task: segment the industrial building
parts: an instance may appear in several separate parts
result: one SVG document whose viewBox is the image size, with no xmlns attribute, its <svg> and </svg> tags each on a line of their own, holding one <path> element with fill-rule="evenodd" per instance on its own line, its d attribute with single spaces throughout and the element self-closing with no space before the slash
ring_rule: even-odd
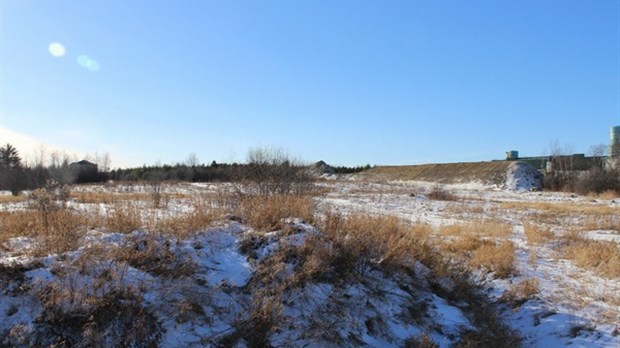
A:
<svg viewBox="0 0 620 348">
<path fill-rule="evenodd" d="M 572 170 L 581 171 L 588 170 L 593 167 L 608 167 L 615 168 L 620 166 L 620 126 L 615 126 L 610 128 L 610 140 L 607 156 L 585 156 L 585 154 L 559 155 L 540 156 L 528 157 L 519 157 L 519 152 L 515 150 L 506 151 L 506 160 L 511 161 L 521 161 L 529 164 L 545 173 L 560 170 Z"/>
</svg>

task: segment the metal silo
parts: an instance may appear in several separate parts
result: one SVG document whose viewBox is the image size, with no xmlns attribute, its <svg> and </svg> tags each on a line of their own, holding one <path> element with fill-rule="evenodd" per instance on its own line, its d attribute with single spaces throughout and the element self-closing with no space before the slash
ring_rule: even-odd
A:
<svg viewBox="0 0 620 348">
<path fill-rule="evenodd" d="M 620 158 L 620 126 L 615 126 L 610 128 L 610 139 L 609 156 L 613 158 Z"/>
</svg>

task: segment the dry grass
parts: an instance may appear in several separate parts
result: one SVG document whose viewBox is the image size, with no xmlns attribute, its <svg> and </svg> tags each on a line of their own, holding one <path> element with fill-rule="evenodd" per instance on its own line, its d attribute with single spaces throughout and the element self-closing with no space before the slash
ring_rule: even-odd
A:
<svg viewBox="0 0 620 348">
<path fill-rule="evenodd" d="M 535 297 L 540 292 L 539 283 L 538 279 L 534 278 L 529 278 L 521 280 L 520 282 L 514 284 L 501 296 L 500 301 L 511 302 L 518 305 L 526 301 Z"/>
<path fill-rule="evenodd" d="M 516 274 L 515 247 L 510 241 L 504 241 L 503 243 L 490 245 L 486 244 L 482 244 L 479 248 L 475 250 L 470 262 L 473 267 L 480 267 L 496 273 L 495 276 L 501 278 L 507 278 L 512 275 Z"/>
<path fill-rule="evenodd" d="M 502 278 L 507 278 L 516 273 L 516 268 L 515 247 L 511 242 L 507 241 L 497 243 L 490 240 L 471 235 L 466 235 L 451 241 L 442 243 L 442 249 L 466 261 L 472 268 L 482 268 L 494 273 L 495 277 Z"/>
<path fill-rule="evenodd" d="M 388 267 L 398 268 L 411 266 L 415 260 L 422 262 L 432 269 L 436 266 L 437 256 L 429 240 L 432 229 L 429 225 L 423 224 L 410 225 L 395 217 L 374 217 L 366 215 L 355 215 L 344 217 L 339 214 L 327 213 L 321 223 L 321 228 L 333 242 L 337 252 L 337 263 L 343 265 L 347 264 L 355 269 L 361 270 L 368 265 L 373 263 Z"/>
<path fill-rule="evenodd" d="M 75 249 L 79 239 L 92 223 L 84 216 L 73 211 L 63 209 L 48 212 L 44 214 L 33 210 L 10 212 L 0 212 L 0 244 L 4 243 L 11 238 L 22 236 L 36 238 L 38 243 L 34 251 L 37 255 L 63 252 Z"/>
<path fill-rule="evenodd" d="M 540 224 L 530 223 L 527 222 L 523 224 L 524 226 L 524 232 L 527 239 L 527 243 L 530 245 L 537 245 L 544 244 L 548 242 L 553 239 L 554 235 L 549 228 L 543 228 Z"/>
<path fill-rule="evenodd" d="M 613 242 L 609 242 L 590 240 L 584 238 L 577 234 L 573 233 L 564 238 L 565 245 L 563 248 L 563 256 L 574 261 L 576 265 L 583 268 L 590 269 L 602 276 L 609 278 L 616 278 L 620 277 L 620 246 Z"/>
<path fill-rule="evenodd" d="M 214 222 L 222 216 L 222 211 L 215 209 L 195 209 L 194 211 L 186 214 L 178 215 L 167 217 L 160 221 L 158 221 L 154 229 L 158 232 L 175 236 L 180 239 L 184 239 L 194 233 L 205 230 L 213 225 Z"/>
<path fill-rule="evenodd" d="M 141 228 L 145 226 L 145 222 L 142 213 L 144 209 L 143 205 L 139 202 L 118 202 L 108 207 L 108 209 L 104 217 L 105 223 L 104 227 L 114 232 L 128 233 Z"/>
<path fill-rule="evenodd" d="M 13 203 L 18 203 L 27 201 L 28 197 L 25 195 L 20 195 L 16 196 L 10 195 L 2 195 L 4 194 L 0 195 L 0 204 Z"/>
<path fill-rule="evenodd" d="M 483 219 L 464 223 L 440 226 L 439 233 L 446 236 L 479 236 L 501 238 L 509 237 L 513 229 L 509 224 L 493 219 Z"/>
<path fill-rule="evenodd" d="M 282 220 L 288 218 L 300 218 L 307 222 L 312 222 L 315 209 L 315 203 L 312 197 L 308 196 L 292 195 L 258 195 L 246 197 L 241 201 L 240 212 L 241 214 L 253 228 L 260 230 L 275 230 L 283 227 L 284 225 Z"/>
<path fill-rule="evenodd" d="M 583 228 L 590 231 L 595 230 L 614 230 L 620 232 L 620 211 L 617 215 L 595 216 L 590 216 L 586 217 L 583 224 Z"/>
<path fill-rule="evenodd" d="M 36 296 L 41 303 L 42 312 L 38 319 L 39 327 L 62 328 L 61 330 L 47 330 L 46 335 L 35 340 L 39 343 L 48 342 L 45 346 L 56 346 L 56 342 L 63 342 L 62 346 L 100 346 L 102 342 L 115 346 L 150 346 L 156 344 L 158 338 L 159 324 L 155 318 L 146 312 L 142 305 L 143 299 L 138 290 L 123 284 L 122 280 L 125 276 L 123 272 L 111 267 L 90 272 L 93 281 L 89 284 L 79 283 L 75 268 L 59 270 L 56 275 L 62 280 L 50 283 L 36 292 Z"/>
<path fill-rule="evenodd" d="M 39 223 L 39 215 L 34 211 L 28 210 L 26 211 L 22 211 L 0 212 L 0 244 L 10 238 L 21 236 L 31 237 L 36 235 L 36 229 L 41 230 Z"/>
<path fill-rule="evenodd" d="M 542 215 L 561 216 L 565 217 L 578 215 L 587 216 L 604 216 L 617 215 L 619 209 L 605 205 L 597 205 L 585 203 L 581 203 L 563 202 L 559 203 L 537 202 L 500 202 L 500 207 L 506 210 L 519 210 L 523 211 L 532 210 Z"/>
<path fill-rule="evenodd" d="M 594 197 L 598 199 L 608 200 L 612 200 L 618 198 L 620 198 L 620 192 L 613 190 L 608 190 L 597 194 L 591 195 Z"/>
<path fill-rule="evenodd" d="M 195 271 L 197 266 L 191 259 L 186 257 L 177 249 L 177 245 L 159 235 L 151 233 L 145 233 L 140 235 L 134 236 L 126 243 L 122 246 L 111 250 L 110 254 L 110 258 L 118 261 L 125 262 L 135 268 L 160 276 L 174 279 L 191 276 Z"/>
<path fill-rule="evenodd" d="M 72 191 L 69 198 L 78 203 L 89 204 L 114 204 L 120 202 L 153 201 L 153 192 L 122 192 L 100 191 Z M 160 191 L 161 195 L 160 200 L 164 195 L 167 200 L 178 199 L 188 199 L 193 197 L 191 195 L 180 193 L 165 193 Z"/>
<path fill-rule="evenodd" d="M 477 202 L 469 201 L 471 202 L 459 201 L 461 202 L 448 203 L 445 208 L 443 212 L 458 216 L 462 218 L 471 218 L 471 215 L 474 214 L 481 215 L 485 213 L 485 210 L 483 205 Z"/>
</svg>

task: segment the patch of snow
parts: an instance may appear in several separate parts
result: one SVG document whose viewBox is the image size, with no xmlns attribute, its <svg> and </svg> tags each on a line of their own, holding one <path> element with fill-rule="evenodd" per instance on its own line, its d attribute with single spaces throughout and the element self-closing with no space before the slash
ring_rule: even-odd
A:
<svg viewBox="0 0 620 348">
<path fill-rule="evenodd" d="M 542 176 L 539 171 L 529 164 L 524 162 L 514 162 L 509 165 L 507 170 L 505 183 L 503 188 L 514 191 L 538 191 L 542 189 Z"/>
</svg>

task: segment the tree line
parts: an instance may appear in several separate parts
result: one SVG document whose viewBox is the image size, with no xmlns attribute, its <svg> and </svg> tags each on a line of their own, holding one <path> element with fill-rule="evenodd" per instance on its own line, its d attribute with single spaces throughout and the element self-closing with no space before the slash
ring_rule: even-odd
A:
<svg viewBox="0 0 620 348">
<path fill-rule="evenodd" d="M 45 165 L 41 159 L 36 164 L 26 165 L 15 147 L 10 144 L 0 147 L 0 190 L 9 190 L 16 195 L 21 191 L 44 187 L 50 179 L 61 184 L 90 183 L 112 181 L 175 181 L 198 182 L 239 182 L 243 181 L 256 183 L 255 189 L 263 193 L 293 191 L 298 190 L 313 177 L 312 167 L 292 158 L 281 149 L 261 148 L 249 149 L 246 163 L 218 163 L 214 160 L 209 164 L 199 164 L 195 155 L 191 155 L 187 163 L 164 164 L 108 170 L 109 159 L 106 155 L 102 160 L 103 164 L 96 167 L 81 166 L 70 163 L 68 157 L 61 160 L 57 156 L 49 163 Z M 355 167 L 335 166 L 335 173 L 354 173 L 371 168 L 370 165 Z"/>
</svg>

